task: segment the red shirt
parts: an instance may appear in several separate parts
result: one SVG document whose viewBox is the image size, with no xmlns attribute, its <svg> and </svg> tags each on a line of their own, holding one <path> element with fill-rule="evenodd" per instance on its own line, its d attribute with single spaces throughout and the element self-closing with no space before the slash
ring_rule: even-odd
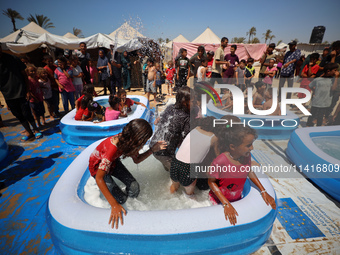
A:
<svg viewBox="0 0 340 255">
<path fill-rule="evenodd" d="M 90 112 L 87 107 L 86 109 L 79 108 L 77 112 L 76 111 L 75 120 L 82 120 L 82 117 L 83 115 L 87 117 L 90 117 L 91 112 Z"/>
<path fill-rule="evenodd" d="M 210 77 L 209 76 L 212 72 L 213 58 L 212 59 L 212 60 L 208 62 L 207 66 L 206 77 Z"/>
<path fill-rule="evenodd" d="M 245 159 L 246 163 L 241 165 L 236 165 L 232 164 L 224 153 L 223 153 L 214 159 L 211 165 L 215 170 L 214 172 L 210 172 L 210 176 L 216 178 L 216 182 L 223 195 L 231 202 L 241 199 L 243 188 L 247 177 L 250 170 L 251 162 L 251 155 Z M 211 189 L 209 193 L 210 200 L 216 204 L 221 203 Z M 230 166 L 230 171 L 224 171 L 223 168 L 227 170 Z M 235 169 L 235 171 L 232 170 Z"/>
<path fill-rule="evenodd" d="M 166 79 L 170 81 L 172 81 L 176 72 L 176 69 L 172 67 L 173 68 L 168 68 L 166 71 Z"/>
<path fill-rule="evenodd" d="M 91 175 L 91 176 L 95 176 L 98 170 L 100 170 L 104 171 L 108 174 L 112 174 L 113 169 L 116 165 L 116 160 L 123 154 L 118 150 L 117 145 L 113 144 L 113 137 L 108 137 L 97 146 L 90 156 L 89 161 L 89 168 Z"/>
<path fill-rule="evenodd" d="M 40 85 L 37 79 L 34 79 L 30 77 L 28 77 L 29 87 L 29 91 L 37 98 L 30 97 L 29 101 L 32 103 L 44 102 L 43 101 L 43 93 L 40 87 Z"/>
<path fill-rule="evenodd" d="M 310 90 L 309 86 L 308 86 L 311 82 L 312 81 L 308 79 L 310 78 L 303 78 L 300 84 Z M 318 71 L 320 67 L 317 64 L 311 67 L 312 76 L 313 75 L 315 75 Z M 308 75 L 309 66 L 308 64 L 303 68 L 302 73 L 303 73 L 307 75 Z"/>
<path fill-rule="evenodd" d="M 126 98 L 126 100 L 124 106 L 128 107 L 126 108 L 131 108 L 131 106 L 133 106 L 135 102 L 131 99 L 130 98 Z M 119 106 L 119 111 L 122 111 L 123 107 L 120 103 Z"/>
</svg>

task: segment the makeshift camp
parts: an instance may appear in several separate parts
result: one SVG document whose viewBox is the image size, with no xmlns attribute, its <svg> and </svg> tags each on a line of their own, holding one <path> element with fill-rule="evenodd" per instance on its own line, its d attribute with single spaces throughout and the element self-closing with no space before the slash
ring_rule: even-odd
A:
<svg viewBox="0 0 340 255">
<path fill-rule="evenodd" d="M 191 42 L 193 43 L 210 44 L 220 44 L 221 40 L 208 26 L 207 29 L 200 35 L 195 39 Z"/>
</svg>

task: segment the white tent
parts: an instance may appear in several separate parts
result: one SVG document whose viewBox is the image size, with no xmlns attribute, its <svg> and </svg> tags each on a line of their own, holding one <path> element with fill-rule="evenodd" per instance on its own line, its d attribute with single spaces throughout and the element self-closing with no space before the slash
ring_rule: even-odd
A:
<svg viewBox="0 0 340 255">
<path fill-rule="evenodd" d="M 108 35 L 114 40 L 119 39 L 130 40 L 134 38 L 141 37 L 146 37 L 132 27 L 126 22 L 124 24 L 110 34 Z"/>
<path fill-rule="evenodd" d="M 285 49 L 286 48 L 290 47 L 287 45 L 289 44 L 286 44 L 282 42 L 274 48 L 277 50 L 281 50 L 280 51 Z"/>
<path fill-rule="evenodd" d="M 31 36 L 35 36 L 40 35 L 45 33 L 49 34 L 50 33 L 35 23 L 34 22 L 30 22 L 29 24 L 22 28 L 16 31 L 1 39 L 0 40 L 1 43 L 11 42 L 15 42 L 15 41 L 20 33 L 20 32 L 24 31 L 31 32 Z"/>
<path fill-rule="evenodd" d="M 73 34 L 69 32 L 67 33 L 62 37 L 64 37 L 70 39 L 80 39 L 78 37 Z"/>
<path fill-rule="evenodd" d="M 221 40 L 212 30 L 208 27 L 204 32 L 191 42 L 194 43 L 213 44 L 220 44 Z"/>
<path fill-rule="evenodd" d="M 181 42 L 186 43 L 190 41 L 188 40 L 181 34 L 180 35 L 176 37 L 176 38 L 171 41 L 167 43 L 166 43 L 165 47 L 172 48 L 173 41 L 174 42 Z"/>
</svg>

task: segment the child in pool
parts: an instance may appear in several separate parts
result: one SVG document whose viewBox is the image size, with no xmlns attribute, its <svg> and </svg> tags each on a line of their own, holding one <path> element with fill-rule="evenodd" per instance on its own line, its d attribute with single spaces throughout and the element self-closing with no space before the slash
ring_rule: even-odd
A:
<svg viewBox="0 0 340 255">
<path fill-rule="evenodd" d="M 264 100 L 264 93 L 266 89 L 266 84 L 261 81 L 255 82 L 256 92 L 253 96 L 253 104 L 256 109 L 261 109 L 263 108 Z"/>
<path fill-rule="evenodd" d="M 86 121 L 90 119 L 92 119 L 92 114 L 89 110 L 88 107 L 89 103 L 93 100 L 92 95 L 88 94 L 85 94 L 82 99 L 80 103 L 80 106 L 76 113 L 75 118 L 75 120 L 82 121 Z"/>
<path fill-rule="evenodd" d="M 122 132 L 115 136 L 109 137 L 100 143 L 92 153 L 89 160 L 89 169 L 92 177 L 95 178 L 97 184 L 100 190 L 111 206 L 111 211 L 109 219 L 109 224 L 117 229 L 120 221 L 123 226 L 123 212 L 126 216 L 126 210 L 120 205 L 125 203 L 128 197 L 136 198 L 139 193 L 139 185 L 136 180 L 121 162 L 119 158 L 123 155 L 123 158 L 127 157 L 131 157 L 136 164 L 140 163 L 153 153 L 165 148 L 166 144 L 162 141 L 156 143 L 147 151 L 141 154 L 138 153 L 152 135 L 152 128 L 148 122 L 142 119 L 135 119 L 131 121 L 124 127 Z M 126 192 L 123 192 L 115 182 L 112 176 L 122 181 L 126 186 Z"/>
<path fill-rule="evenodd" d="M 27 68 L 25 70 L 27 74 L 28 78 L 28 90 L 30 106 L 32 111 L 33 116 L 37 123 L 37 126 L 40 127 L 46 124 L 44 115 L 45 113 L 45 109 L 43 101 L 43 93 L 40 87 L 40 86 L 37 75 L 36 74 L 37 69 L 34 65 L 30 64 L 27 64 Z M 40 121 L 41 118 L 42 124 Z"/>
<path fill-rule="evenodd" d="M 212 161 L 211 168 L 224 167 L 234 168 L 237 170 L 227 171 L 210 171 L 208 183 L 211 189 L 209 195 L 210 199 L 213 204 L 222 204 L 224 208 L 225 219 L 230 221 L 230 224 L 235 225 L 237 222 L 236 216 L 238 216 L 237 212 L 230 202 L 236 201 L 240 199 L 247 176 L 249 176 L 250 180 L 258 187 L 261 193 L 262 197 L 266 204 L 271 206 L 275 211 L 276 207 L 275 200 L 268 194 L 250 167 L 252 165 L 250 152 L 253 148 L 253 143 L 257 136 L 256 131 L 248 126 L 236 125 L 233 126 L 227 125 L 225 132 L 220 132 L 218 136 L 219 146 L 219 150 L 224 152 Z"/>
<path fill-rule="evenodd" d="M 121 112 L 119 110 L 120 99 L 114 95 L 112 93 L 109 98 L 109 103 L 110 107 L 107 107 L 105 111 L 105 120 L 107 121 L 114 120 L 118 119 L 119 116 L 122 116 Z"/>
<path fill-rule="evenodd" d="M 94 97 L 98 96 L 94 89 L 94 86 L 91 84 L 86 84 L 83 86 L 82 95 L 82 96 L 76 100 L 75 105 L 77 110 L 78 110 L 81 104 L 81 102 L 85 94 L 89 94 L 93 96 Z"/>
<path fill-rule="evenodd" d="M 98 102 L 94 101 L 93 101 L 88 104 L 88 109 L 92 114 L 92 118 L 88 119 L 89 121 L 93 121 L 95 123 L 99 123 L 105 121 L 105 107 L 102 107 Z"/>
<path fill-rule="evenodd" d="M 146 108 L 147 108 L 144 104 L 133 100 L 129 98 L 127 98 L 127 94 L 126 90 L 122 89 L 119 89 L 118 94 L 117 92 L 117 97 L 120 98 L 121 101 L 120 102 L 119 109 L 126 118 L 127 114 L 127 113 L 131 112 L 131 106 L 135 104 L 138 105 L 140 105 Z"/>
<path fill-rule="evenodd" d="M 264 94 L 265 99 L 265 103 L 263 105 L 263 110 L 267 110 L 271 108 L 273 103 L 272 96 L 272 90 L 273 90 L 272 88 L 268 88 Z M 269 115 L 276 115 L 276 116 L 281 114 L 280 107 L 278 103 L 277 104 L 275 111 L 271 114 Z"/>
</svg>

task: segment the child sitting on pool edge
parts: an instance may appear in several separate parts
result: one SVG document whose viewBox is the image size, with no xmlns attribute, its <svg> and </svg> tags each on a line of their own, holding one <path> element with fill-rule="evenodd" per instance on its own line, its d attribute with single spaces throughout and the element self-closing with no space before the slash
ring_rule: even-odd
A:
<svg viewBox="0 0 340 255">
<path fill-rule="evenodd" d="M 120 100 L 119 110 L 123 113 L 121 114 L 125 115 L 130 112 L 131 112 L 131 106 L 135 104 L 138 105 L 140 105 L 146 108 L 147 108 L 144 104 L 133 100 L 129 98 L 127 98 L 127 92 L 124 90 L 126 89 L 119 89 L 117 95 L 118 99 L 119 97 L 121 101 Z"/>
<path fill-rule="evenodd" d="M 128 197 L 136 198 L 139 193 L 139 185 L 136 180 L 121 162 L 119 158 L 123 155 L 123 158 L 127 157 L 131 157 L 136 164 L 140 163 L 148 157 L 154 152 L 165 149 L 166 143 L 162 141 L 159 141 L 152 146 L 149 150 L 141 154 L 138 153 L 143 147 L 147 141 L 152 135 L 152 128 L 146 120 L 140 119 L 135 119 L 131 121 L 124 127 L 122 132 L 114 136 L 107 138 L 98 145 L 91 155 L 89 161 L 89 169 L 92 177 L 94 177 L 100 190 L 111 206 L 111 211 L 109 219 L 109 224 L 111 224 L 112 228 L 116 225 L 117 230 L 120 221 L 123 226 L 123 212 L 126 216 L 126 210 L 120 205 L 125 203 Z M 114 177 L 122 181 L 126 186 L 126 192 L 123 192 L 115 182 L 112 177 Z"/>
<path fill-rule="evenodd" d="M 211 168 L 223 167 L 226 166 L 235 168 L 236 171 L 233 170 L 224 172 L 222 171 L 209 172 L 210 177 L 208 183 L 211 189 L 209 195 L 211 201 L 215 204 L 222 204 L 224 208 L 225 219 L 230 221 L 230 224 L 234 225 L 237 223 L 236 216 L 238 216 L 237 212 L 230 202 L 236 201 L 241 199 L 243 188 L 248 174 L 250 179 L 259 189 L 263 199 L 267 205 L 270 205 L 275 211 L 276 207 L 275 199 L 268 194 L 254 173 L 250 168 L 252 164 L 250 151 L 253 149 L 253 143 L 257 136 L 256 131 L 248 126 L 237 125 L 233 126 L 227 125 L 225 132 L 221 132 L 218 138 L 219 150 L 223 152 L 211 163 Z"/>
</svg>

